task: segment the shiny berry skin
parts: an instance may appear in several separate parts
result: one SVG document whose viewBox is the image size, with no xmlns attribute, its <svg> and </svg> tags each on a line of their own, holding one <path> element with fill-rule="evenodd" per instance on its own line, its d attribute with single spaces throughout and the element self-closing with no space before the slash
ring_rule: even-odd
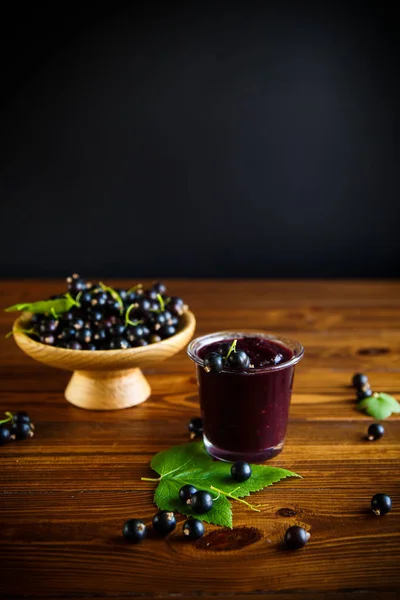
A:
<svg viewBox="0 0 400 600">
<path fill-rule="evenodd" d="M 74 273 L 72 276 L 67 278 L 67 284 L 68 290 L 71 294 L 75 294 L 81 291 L 87 290 L 86 289 L 86 283 L 78 274 Z"/>
<path fill-rule="evenodd" d="M 189 422 L 188 426 L 189 434 L 190 432 L 192 438 L 203 435 L 203 422 L 201 418 L 199 417 L 193 417 Z"/>
<path fill-rule="evenodd" d="M 88 291 L 84 291 L 80 297 L 79 300 L 80 305 L 85 308 L 90 306 L 91 305 L 91 301 L 93 297 L 92 294 L 92 292 Z"/>
<path fill-rule="evenodd" d="M 152 288 L 156 293 L 161 295 L 162 296 L 166 294 L 167 289 L 165 285 L 163 283 L 159 282 L 155 282 L 154 284 L 153 282 Z"/>
<path fill-rule="evenodd" d="M 0 446 L 5 444 L 14 439 L 10 431 L 6 426 L 2 425 L 0 425 Z"/>
<path fill-rule="evenodd" d="M 370 441 L 374 441 L 379 439 L 382 438 L 385 432 L 383 425 L 382 425 L 378 423 L 374 423 L 369 426 L 368 431 L 368 440 Z"/>
<path fill-rule="evenodd" d="M 185 484 L 179 491 L 179 496 L 181 500 L 185 503 L 186 503 L 190 500 L 194 493 L 195 493 L 199 490 L 192 485 L 188 484 Z"/>
<path fill-rule="evenodd" d="M 143 297 L 138 300 L 138 305 L 139 310 L 143 313 L 145 313 L 149 311 L 151 307 L 151 303 L 147 298 Z"/>
<path fill-rule="evenodd" d="M 242 350 L 237 350 L 239 351 L 234 352 L 230 355 L 228 359 L 228 363 L 231 368 L 235 370 L 244 370 L 250 366 L 250 359 L 248 355 Z"/>
<path fill-rule="evenodd" d="M 142 338 L 138 338 L 140 339 L 136 339 L 133 343 L 132 341 L 132 347 L 143 347 L 148 345 L 148 341 Z"/>
<path fill-rule="evenodd" d="M 203 523 L 199 520 L 194 518 L 190 518 L 184 522 L 182 530 L 184 536 L 188 539 L 193 541 L 199 539 L 203 536 L 205 529 Z"/>
<path fill-rule="evenodd" d="M 232 465 L 231 470 L 231 475 L 233 479 L 239 482 L 243 482 L 248 480 L 252 474 L 252 470 L 249 464 L 243 461 L 237 461 Z"/>
<path fill-rule="evenodd" d="M 371 502 L 371 507 L 375 515 L 379 516 L 383 516 L 390 512 L 392 508 L 392 501 L 390 497 L 386 494 L 378 493 L 372 497 Z"/>
<path fill-rule="evenodd" d="M 101 324 L 101 322 L 103 318 L 103 314 L 100 310 L 96 309 L 94 309 L 89 312 L 89 317 L 91 322 L 93 323 L 97 323 Z"/>
<path fill-rule="evenodd" d="M 76 330 L 78 330 L 82 329 L 85 325 L 85 323 L 83 319 L 81 318 L 75 318 L 71 323 L 72 327 Z"/>
<path fill-rule="evenodd" d="M 59 327 L 59 321 L 56 319 L 46 319 L 41 322 L 39 326 L 39 333 L 43 334 L 54 333 L 56 332 Z"/>
<path fill-rule="evenodd" d="M 21 439 L 25 439 L 29 437 L 33 437 L 33 432 L 29 423 L 19 422 L 16 423 L 12 425 L 11 433 L 15 435 L 16 439 L 21 440 Z"/>
<path fill-rule="evenodd" d="M 22 411 L 19 411 L 13 414 L 13 423 L 17 423 L 22 422 L 30 424 L 31 422 L 30 416 L 26 412 Z"/>
<path fill-rule="evenodd" d="M 44 344 L 51 345 L 55 345 L 56 341 L 56 338 L 54 334 L 50 333 L 42 335 L 39 337 L 39 341 Z"/>
<path fill-rule="evenodd" d="M 130 519 L 124 524 L 122 532 L 125 539 L 130 543 L 137 543 L 141 541 L 145 538 L 147 533 L 147 529 L 145 525 L 142 520 L 136 519 Z"/>
<path fill-rule="evenodd" d="M 155 334 L 152 334 L 149 339 L 149 343 L 151 344 L 158 343 L 158 342 L 162 341 L 162 339 L 159 335 Z"/>
<path fill-rule="evenodd" d="M 116 337 L 112 339 L 111 338 L 109 345 L 109 349 L 111 350 L 122 349 L 126 349 L 131 347 L 129 341 L 122 337 Z"/>
<path fill-rule="evenodd" d="M 305 529 L 299 526 L 291 526 L 285 531 L 284 541 L 287 547 L 291 549 L 298 549 L 303 547 L 309 541 L 310 535 Z"/>
<path fill-rule="evenodd" d="M 78 330 L 76 334 L 76 339 L 79 343 L 83 344 L 87 344 L 91 342 L 92 338 L 92 333 L 91 329 L 87 328 L 83 328 L 79 330 Z"/>
<path fill-rule="evenodd" d="M 194 493 L 188 502 L 193 509 L 195 513 L 199 514 L 203 514 L 208 512 L 212 509 L 213 503 L 213 499 L 210 493 L 204 490 L 200 490 Z"/>
<path fill-rule="evenodd" d="M 368 387 L 366 388 L 357 390 L 357 400 L 360 401 L 373 395 L 372 389 Z"/>
<path fill-rule="evenodd" d="M 224 366 L 224 361 L 222 356 L 216 352 L 210 352 L 204 357 L 203 364 L 204 370 L 208 373 L 210 372 L 219 373 L 223 370 Z"/>
<path fill-rule="evenodd" d="M 127 338 L 129 342 L 133 343 L 134 341 L 139 339 L 143 337 L 143 328 L 140 324 L 135 326 L 128 326 L 126 329 L 126 338 Z"/>
<path fill-rule="evenodd" d="M 153 528 L 156 533 L 161 536 L 165 536 L 172 532 L 176 527 L 176 521 L 175 516 L 173 512 L 164 510 L 157 513 L 153 518 L 152 522 Z"/>
<path fill-rule="evenodd" d="M 184 313 L 185 309 L 185 305 L 183 300 L 181 298 L 175 297 L 171 297 L 170 300 L 167 305 L 167 310 L 171 312 L 171 313 L 175 315 L 180 316 Z"/>
<path fill-rule="evenodd" d="M 108 335 L 108 330 L 101 326 L 97 326 L 94 330 L 92 337 L 95 342 L 96 343 L 100 342 L 104 342 L 107 339 Z"/>
<path fill-rule="evenodd" d="M 357 373 L 353 376 L 352 381 L 352 385 L 356 388 L 358 389 L 369 384 L 368 377 L 365 375 L 361 373 Z"/>
<path fill-rule="evenodd" d="M 112 337 L 125 337 L 124 334 L 126 333 L 126 329 L 124 325 L 122 324 L 115 324 L 109 328 L 108 332 L 111 338 Z"/>
<path fill-rule="evenodd" d="M 164 339 L 171 337 L 176 334 L 176 328 L 172 325 L 163 325 L 158 332 L 161 338 Z"/>
<path fill-rule="evenodd" d="M 82 350 L 82 345 L 76 340 L 72 340 L 68 342 L 67 341 L 65 346 L 67 349 L 76 350 Z"/>
<path fill-rule="evenodd" d="M 76 337 L 76 331 L 73 327 L 69 326 L 65 326 L 60 332 L 57 336 L 59 340 L 68 341 L 70 341 Z"/>
</svg>

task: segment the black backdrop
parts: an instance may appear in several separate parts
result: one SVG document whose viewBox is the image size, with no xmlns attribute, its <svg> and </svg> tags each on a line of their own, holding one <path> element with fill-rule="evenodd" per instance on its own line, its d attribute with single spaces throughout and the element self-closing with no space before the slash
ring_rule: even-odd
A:
<svg viewBox="0 0 400 600">
<path fill-rule="evenodd" d="M 59 276 L 75 270 L 88 275 L 142 277 L 146 276 L 351 277 L 397 276 L 400 259 L 399 198 L 397 19 L 386 1 L 333 3 L 267 2 L 161 3 L 113 4 L 113 10 L 54 3 L 49 7 L 22 8 L 18 2 L 2 20 L 1 169 L 0 173 L 1 225 L 0 276 Z"/>
</svg>

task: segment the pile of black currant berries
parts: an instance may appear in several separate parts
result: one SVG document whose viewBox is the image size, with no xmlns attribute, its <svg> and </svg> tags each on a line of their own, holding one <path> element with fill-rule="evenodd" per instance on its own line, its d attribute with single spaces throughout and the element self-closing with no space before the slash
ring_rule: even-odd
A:
<svg viewBox="0 0 400 600">
<path fill-rule="evenodd" d="M 211 372 L 220 373 L 226 366 L 237 371 L 241 371 L 249 368 L 253 368 L 248 355 L 245 351 L 236 349 L 237 340 L 235 340 L 231 343 L 223 343 L 218 347 L 216 352 L 210 352 L 205 355 L 203 363 L 204 370 L 207 372 Z"/>
<path fill-rule="evenodd" d="M 25 439 L 33 437 L 35 428 L 27 412 L 15 412 L 17 413 L 5 412 L 6 418 L 0 421 L 0 446 L 12 441 Z"/>
<path fill-rule="evenodd" d="M 168 296 L 165 285 L 159 282 L 155 283 L 148 289 L 144 289 L 140 283 L 129 289 L 114 289 L 101 283 L 93 285 L 75 274 L 67 278 L 68 292 L 76 304 L 61 314 L 55 310 L 42 314 L 33 314 L 28 334 L 43 343 L 57 347 L 78 350 L 111 350 L 145 346 L 159 342 L 176 334 L 181 325 L 181 318 L 187 307 L 181 298 Z M 56 300 L 63 296 L 55 296 Z"/>
</svg>

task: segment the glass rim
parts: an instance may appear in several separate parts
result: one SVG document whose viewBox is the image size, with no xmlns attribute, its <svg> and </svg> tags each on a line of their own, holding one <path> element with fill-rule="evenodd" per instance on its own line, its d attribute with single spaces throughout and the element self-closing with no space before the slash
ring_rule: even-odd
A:
<svg viewBox="0 0 400 600">
<path fill-rule="evenodd" d="M 250 375 L 254 375 L 282 370 L 295 365 L 300 361 L 304 354 L 304 347 L 297 341 L 275 334 L 257 331 L 230 331 L 220 331 L 200 336 L 191 341 L 187 348 L 187 354 L 196 364 L 202 367 L 204 366 L 203 359 L 199 358 L 198 351 L 204 346 L 214 342 L 221 341 L 227 338 L 260 337 L 268 340 L 275 341 L 289 347 L 295 353 L 291 359 L 282 363 L 276 365 L 272 365 L 248 371 L 241 371 L 240 374 Z M 221 373 L 238 374 L 231 370 L 223 369 Z"/>
</svg>

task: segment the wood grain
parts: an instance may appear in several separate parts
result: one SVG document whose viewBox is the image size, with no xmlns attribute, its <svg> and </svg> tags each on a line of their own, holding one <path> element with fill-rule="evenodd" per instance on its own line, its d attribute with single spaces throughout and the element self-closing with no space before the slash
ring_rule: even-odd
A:
<svg viewBox="0 0 400 600">
<path fill-rule="evenodd" d="M 0 409 L 28 410 L 37 426 L 35 438 L 0 448 L 0 598 L 125 599 L 138 597 L 219 598 L 270 598 L 306 600 L 310 598 L 394 599 L 400 590 L 400 486 L 399 482 L 400 418 L 393 415 L 385 424 L 385 436 L 376 443 L 366 442 L 365 435 L 371 419 L 356 410 L 350 376 L 356 371 L 367 372 L 373 388 L 400 396 L 400 284 L 396 282 L 170 281 L 170 289 L 184 297 L 197 318 L 197 335 L 228 328 L 259 329 L 297 339 L 305 346 L 305 356 L 296 371 L 290 419 L 285 450 L 269 464 L 296 470 L 303 480 L 286 480 L 254 496 L 254 502 L 265 506 L 259 515 L 235 503 L 233 533 L 207 525 L 207 539 L 190 545 L 183 540 L 179 528 L 165 540 L 148 539 L 136 548 L 123 543 L 120 532 L 126 518 L 143 517 L 148 524 L 155 511 L 152 501 L 154 485 L 139 479 L 152 473 L 148 466 L 151 456 L 159 450 L 187 441 L 187 420 L 199 412 L 194 368 L 183 350 L 162 363 L 156 363 L 143 369 L 153 391 L 148 401 L 132 409 L 106 412 L 84 411 L 64 401 L 63 393 L 69 374 L 33 361 L 2 335 L 11 329 L 10 314 L 0 313 L 1 356 L 0 373 Z M 20 301 L 41 299 L 62 289 L 62 282 L 24 281 L 0 284 L 0 304 L 4 306 Z M 282 547 L 283 532 L 291 524 L 303 524 L 311 533 L 311 540 L 303 550 L 290 553 Z M 369 509 L 370 497 L 378 491 L 392 495 L 393 511 L 383 518 L 376 518 Z"/>
</svg>

